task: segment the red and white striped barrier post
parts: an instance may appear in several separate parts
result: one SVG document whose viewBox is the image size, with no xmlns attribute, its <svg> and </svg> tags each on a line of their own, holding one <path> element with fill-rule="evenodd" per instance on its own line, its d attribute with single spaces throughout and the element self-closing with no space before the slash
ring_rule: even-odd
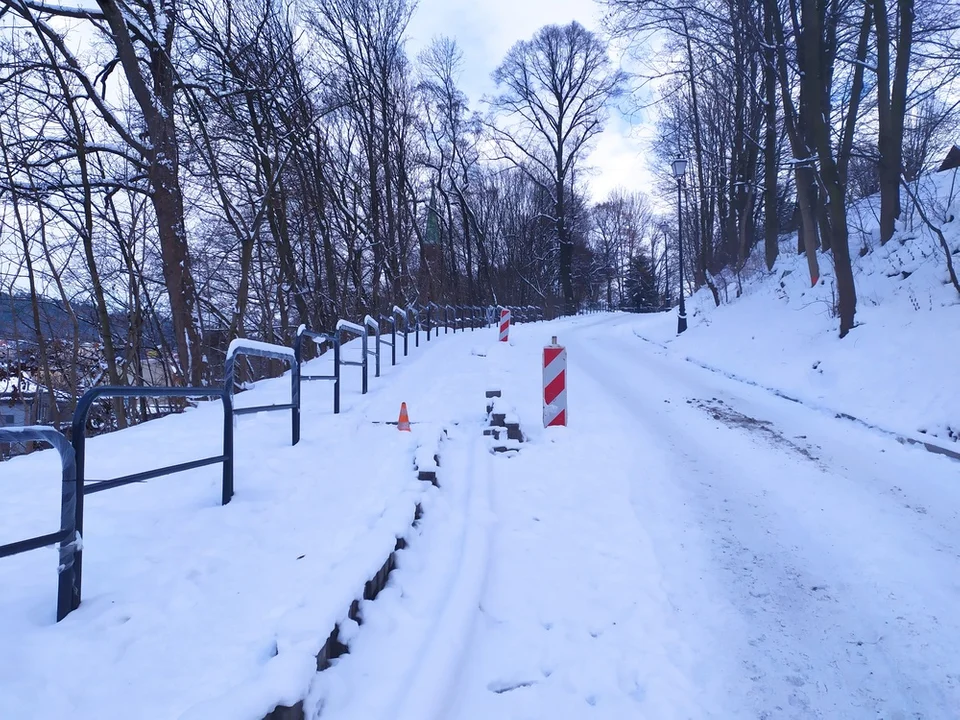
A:
<svg viewBox="0 0 960 720">
<path fill-rule="evenodd" d="M 500 342 L 508 342 L 509 330 L 511 319 L 511 314 L 509 309 L 505 308 L 501 310 L 500 322 L 499 339 Z"/>
<path fill-rule="evenodd" d="M 561 426 L 567 426 L 566 364 L 567 366 L 566 348 L 557 344 L 557 336 L 552 336 L 551 346 L 543 347 L 543 417 L 544 427 Z"/>
</svg>

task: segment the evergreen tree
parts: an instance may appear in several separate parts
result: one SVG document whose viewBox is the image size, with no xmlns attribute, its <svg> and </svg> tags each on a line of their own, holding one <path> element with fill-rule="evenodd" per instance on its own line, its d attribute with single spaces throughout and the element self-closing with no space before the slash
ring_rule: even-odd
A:
<svg viewBox="0 0 960 720">
<path fill-rule="evenodd" d="M 626 285 L 627 292 L 626 297 L 628 306 L 622 309 L 638 312 L 659 309 L 661 305 L 661 298 L 659 294 L 654 273 L 648 258 L 642 254 L 636 254 L 630 259 Z"/>
</svg>

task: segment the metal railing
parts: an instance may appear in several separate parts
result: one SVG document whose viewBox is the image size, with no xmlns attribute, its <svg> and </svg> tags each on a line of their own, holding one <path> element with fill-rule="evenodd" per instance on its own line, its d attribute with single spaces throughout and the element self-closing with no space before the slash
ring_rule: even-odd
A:
<svg viewBox="0 0 960 720">
<path fill-rule="evenodd" d="M 57 618 L 58 622 L 79 605 L 79 589 L 77 560 L 81 543 L 76 525 L 77 511 L 77 471 L 74 449 L 63 435 L 51 427 L 27 426 L 15 428 L 0 428 L 0 442 L 45 442 L 57 450 L 61 463 L 61 507 L 59 531 L 0 546 L 0 558 L 7 557 L 59 543 Z"/>
<path fill-rule="evenodd" d="M 153 388 L 105 386 L 89 389 L 79 400 L 72 420 L 72 441 L 76 466 L 76 481 L 75 526 L 77 534 L 82 537 L 84 525 L 84 500 L 86 495 L 129 484 L 219 463 L 222 464 L 222 505 L 226 505 L 233 496 L 233 423 L 232 394 L 225 388 L 185 388 L 163 387 Z M 223 406 L 223 429 L 222 454 L 101 481 L 86 485 L 85 470 L 86 448 L 85 428 L 87 417 L 94 402 L 100 398 L 152 398 L 169 397 L 198 398 L 219 396 Z M 70 609 L 75 609 L 80 603 L 82 579 L 82 551 L 78 550 L 75 555 L 75 605 Z"/>
<path fill-rule="evenodd" d="M 440 308 L 434 303 L 430 302 L 425 306 L 427 337 L 427 341 L 431 341 L 431 332 L 437 335 L 439 335 L 437 328 L 439 324 L 439 312 Z"/>
<path fill-rule="evenodd" d="M 395 305 L 392 307 L 392 312 L 394 316 L 403 320 L 404 345 L 403 347 L 404 357 L 406 357 L 408 353 L 408 343 L 409 321 L 406 311 Z"/>
<path fill-rule="evenodd" d="M 415 321 L 415 347 L 419 347 L 419 339 L 421 323 L 420 322 L 420 314 L 417 309 L 413 306 L 407 306 L 407 315 L 413 314 Z"/>
<path fill-rule="evenodd" d="M 90 389 L 79 399 L 72 421 L 72 444 L 56 429 L 45 427 L 0 428 L 0 442 L 46 442 L 57 450 L 61 459 L 61 527 L 58 531 L 0 546 L 0 558 L 14 555 L 58 543 L 60 553 L 57 622 L 80 605 L 82 582 L 82 543 L 85 495 L 215 464 L 222 464 L 221 504 L 228 505 L 234 493 L 234 415 L 290 409 L 291 413 L 292 444 L 297 445 L 300 436 L 301 382 L 324 379 L 333 383 L 333 406 L 335 415 L 340 412 L 342 365 L 362 367 L 362 394 L 368 392 L 368 356 L 373 353 L 376 358 L 376 374 L 380 375 L 380 343 L 392 345 L 392 363 L 396 364 L 397 320 L 403 319 L 404 355 L 408 353 L 408 337 L 413 316 L 416 344 L 419 348 L 420 314 L 414 305 L 405 309 L 395 306 L 390 317 L 382 318 L 391 324 L 391 341 L 381 340 L 380 323 L 367 314 L 362 325 L 340 319 L 334 333 L 312 332 L 302 325 L 298 328 L 293 348 L 247 340 L 234 340 L 228 349 L 224 370 L 225 379 L 223 387 L 155 387 L 103 386 Z M 223 407 L 222 452 L 216 455 L 113 478 L 88 482 L 85 476 L 86 447 L 85 426 L 91 409 L 100 398 L 207 398 L 218 397 Z M 282 360 L 291 365 L 291 403 L 234 408 L 233 401 L 237 360 L 242 355 Z M 333 375 L 304 375 L 301 370 L 305 337 L 319 344 L 333 344 Z M 449 306 L 442 307 L 445 327 L 456 331 L 457 321 L 464 331 L 469 310 L 472 328 L 482 321 L 488 324 L 496 322 L 496 307 Z M 342 357 L 343 336 L 347 332 L 362 338 L 361 361 L 345 361 Z M 429 302 L 426 308 L 428 337 L 438 328 L 439 306 Z M 376 351 L 368 349 L 369 329 L 375 330 Z"/>
<path fill-rule="evenodd" d="M 368 393 L 368 339 L 366 327 L 352 322 L 340 319 L 337 323 L 336 328 L 336 335 L 341 347 L 341 355 L 340 366 L 354 366 L 361 367 L 362 371 L 362 394 Z M 362 344 L 361 361 L 348 361 L 342 359 L 343 333 L 348 332 L 361 338 Z"/>
<path fill-rule="evenodd" d="M 318 346 L 329 342 L 333 347 L 333 375 L 304 375 L 301 368 L 299 379 L 301 383 L 305 381 L 324 380 L 333 382 L 333 414 L 339 414 L 340 410 L 340 342 L 335 334 L 309 331 L 304 324 L 298 328 L 295 340 L 294 351 L 297 366 L 300 367 L 303 361 L 303 342 L 304 338 L 312 339 Z"/>
<path fill-rule="evenodd" d="M 456 333 L 456 323 L 455 325 L 456 314 L 455 307 L 448 305 L 443 306 L 444 312 L 445 335 L 451 328 L 451 323 L 454 334 Z"/>
<path fill-rule="evenodd" d="M 289 363 L 291 367 L 291 403 L 234 408 L 234 415 L 240 415 L 285 410 L 291 410 L 291 427 L 292 445 L 299 443 L 300 429 L 300 366 L 293 348 L 244 339 L 235 339 L 229 344 L 224 367 L 224 386 L 232 399 L 235 388 L 236 358 L 242 355 L 281 360 Z"/>
<path fill-rule="evenodd" d="M 366 315 L 363 324 L 366 330 L 372 329 L 374 332 L 375 341 L 374 345 L 375 349 L 368 352 L 375 356 L 375 377 L 380 378 L 380 336 L 381 334 L 379 322 L 369 315 Z"/>
<path fill-rule="evenodd" d="M 391 365 L 396 366 L 396 346 L 397 336 L 396 319 L 393 314 L 385 316 L 381 315 L 377 318 L 380 324 L 387 323 L 390 328 L 390 338 L 388 341 L 382 334 L 379 338 L 379 343 L 391 347 Z"/>
</svg>

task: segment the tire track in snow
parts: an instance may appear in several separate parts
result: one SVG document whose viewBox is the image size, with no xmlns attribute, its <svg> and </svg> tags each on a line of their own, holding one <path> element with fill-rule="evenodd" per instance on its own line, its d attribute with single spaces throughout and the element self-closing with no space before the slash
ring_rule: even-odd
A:
<svg viewBox="0 0 960 720">
<path fill-rule="evenodd" d="M 704 648 L 720 666 L 736 658 L 742 682 L 731 690 L 731 709 L 724 716 L 775 717 L 956 717 L 957 702 L 955 642 L 960 632 L 949 608 L 956 600 L 956 587 L 939 579 L 956 576 L 958 568 L 951 538 L 938 537 L 939 549 L 926 542 L 931 526 L 890 508 L 887 499 L 871 497 L 855 481 L 829 473 L 759 441 L 752 434 L 717 425 L 685 404 L 685 395 L 703 390 L 694 373 L 657 361 L 630 344 L 595 334 L 585 343 L 575 332 L 567 341 L 575 370 L 598 388 L 612 407 L 616 421 L 628 425 L 669 458 L 668 479 L 685 494 L 684 508 L 675 508 L 677 517 L 696 515 L 698 528 L 670 528 L 646 510 L 649 497 L 639 480 L 635 506 L 642 520 L 661 535 L 660 550 L 668 557 L 678 542 L 707 542 L 707 548 L 682 548 L 674 576 L 667 579 L 675 604 L 688 621 L 707 625 L 707 634 L 717 634 L 717 614 L 748 633 L 745 644 L 732 634 L 723 650 Z M 719 593 L 709 607 L 698 607 L 704 596 L 695 589 L 698 579 Z M 904 564 L 914 559 L 931 571 L 912 571 L 906 564 L 876 567 L 894 555 Z M 911 559 L 897 544 L 910 541 L 918 556 Z M 752 708 L 744 715 L 733 712 L 739 697 Z M 853 525 L 856 532 L 843 531 L 842 524 Z M 580 382 L 571 371 L 571 387 Z M 873 551 L 857 548 L 874 543 Z M 868 461 L 862 471 L 874 472 Z"/>
</svg>

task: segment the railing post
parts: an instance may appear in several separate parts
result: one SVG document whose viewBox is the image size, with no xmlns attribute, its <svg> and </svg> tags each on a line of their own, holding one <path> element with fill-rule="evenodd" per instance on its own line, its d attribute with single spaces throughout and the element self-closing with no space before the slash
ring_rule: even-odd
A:
<svg viewBox="0 0 960 720">
<path fill-rule="evenodd" d="M 411 313 L 413 314 L 415 321 L 415 347 L 419 347 L 420 325 L 420 317 L 419 313 L 414 306 L 409 306 L 407 309 L 408 314 Z"/>
<path fill-rule="evenodd" d="M 368 391 L 368 340 L 367 329 L 365 326 L 362 336 L 362 351 L 363 355 L 362 368 L 362 394 L 366 394 Z"/>
<path fill-rule="evenodd" d="M 396 327 L 396 320 L 392 313 L 387 316 L 380 316 L 378 320 L 388 322 L 390 326 L 391 342 L 390 341 L 391 349 L 391 365 L 396 366 L 396 342 L 397 338 Z"/>
<path fill-rule="evenodd" d="M 340 388 L 341 384 L 340 345 L 339 338 L 335 337 L 333 341 L 334 349 L 334 414 L 339 414 L 340 410 Z"/>
<path fill-rule="evenodd" d="M 222 466 L 222 505 L 228 504 L 234 495 L 234 438 L 233 434 L 234 422 L 232 399 L 232 392 L 227 392 L 222 395 L 223 417 L 223 429 L 222 452 L 224 458 Z"/>
<path fill-rule="evenodd" d="M 75 490 L 76 496 L 74 526 L 76 533 L 83 538 L 85 449 L 85 424 L 88 408 L 93 399 L 86 392 L 79 400 L 72 419 L 71 428 L 71 441 L 73 448 L 76 467 L 76 475 Z M 75 605 L 70 609 L 76 609 L 82 595 L 82 547 L 74 555 L 74 569 Z"/>
<path fill-rule="evenodd" d="M 43 442 L 50 445 L 57 451 L 61 466 L 61 502 L 59 532 L 34 537 L 8 545 L 0 544 L 0 558 L 6 557 L 41 548 L 58 543 L 58 581 L 56 618 L 58 622 L 79 606 L 80 599 L 77 581 L 79 569 L 76 564 L 80 545 L 76 528 L 76 473 L 75 450 L 65 436 L 54 428 L 42 426 L 21 426 L 17 427 L 0 427 L 0 442 Z"/>
<path fill-rule="evenodd" d="M 432 329 L 431 325 L 432 313 L 432 304 L 428 303 L 425 308 L 426 314 L 426 326 L 427 330 L 426 337 L 428 343 L 431 339 L 431 335 Z"/>
<path fill-rule="evenodd" d="M 364 319 L 364 325 L 365 331 L 369 328 L 373 329 L 375 333 L 375 377 L 380 378 L 380 329 L 379 322 L 374 319 L 371 315 L 366 315 Z"/>
<path fill-rule="evenodd" d="M 297 377 L 298 383 L 296 394 L 296 401 L 294 402 L 297 417 L 295 423 L 294 439 L 294 444 L 298 444 L 300 434 L 299 419 L 300 401 L 299 403 L 300 393 L 300 376 L 299 369 L 302 362 L 302 343 L 303 334 L 306 330 L 306 324 L 301 324 L 297 329 L 294 342 L 294 364 L 298 369 Z"/>
<path fill-rule="evenodd" d="M 406 313 L 402 309 L 395 305 L 394 305 L 392 310 L 394 315 L 403 319 L 403 328 L 404 350 L 404 356 L 407 356 L 408 346 L 407 342 L 408 326 L 408 321 Z"/>
<path fill-rule="evenodd" d="M 61 438 L 62 446 L 53 445 L 61 455 L 61 528 L 65 534 L 59 545 L 57 623 L 79 606 L 80 600 L 79 568 L 76 564 L 78 559 L 78 533 L 75 526 L 77 494 L 75 451 L 65 438 Z"/>
<path fill-rule="evenodd" d="M 291 401 L 292 407 L 291 411 L 292 433 L 292 446 L 298 444 L 300 437 L 301 404 L 300 399 L 301 392 L 300 373 L 300 361 L 298 353 L 300 334 L 299 328 L 295 345 L 295 356 L 291 371 Z M 302 324 L 300 328 L 305 328 Z"/>
</svg>

